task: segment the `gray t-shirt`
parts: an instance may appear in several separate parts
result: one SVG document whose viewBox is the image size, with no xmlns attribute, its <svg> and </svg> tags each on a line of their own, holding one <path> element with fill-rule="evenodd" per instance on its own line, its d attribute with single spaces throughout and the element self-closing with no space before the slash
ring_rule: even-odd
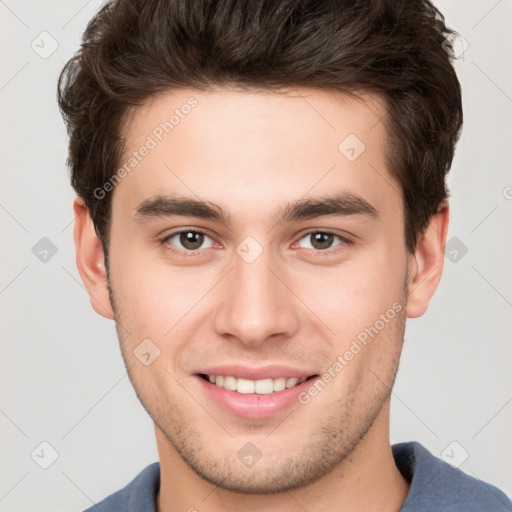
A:
<svg viewBox="0 0 512 512">
<path fill-rule="evenodd" d="M 399 512 L 512 512 L 512 504 L 505 494 L 495 487 L 468 475 L 434 456 L 417 442 L 395 444 L 392 448 L 395 462 L 402 474 L 411 484 L 409 492 Z M 160 484 L 160 466 L 157 462 L 148 466 L 131 482 L 125 487 L 84 512 L 156 512 L 155 500 Z"/>
</svg>

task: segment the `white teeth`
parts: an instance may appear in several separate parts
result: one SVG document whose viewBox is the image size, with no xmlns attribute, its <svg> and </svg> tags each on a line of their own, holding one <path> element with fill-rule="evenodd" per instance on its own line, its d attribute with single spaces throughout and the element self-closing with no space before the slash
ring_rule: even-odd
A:
<svg viewBox="0 0 512 512">
<path fill-rule="evenodd" d="M 237 378 L 237 392 L 244 394 L 253 394 L 255 391 L 255 383 L 254 381 L 241 378 Z"/>
<path fill-rule="evenodd" d="M 288 378 L 286 382 L 286 388 L 289 388 L 296 385 L 298 381 L 298 379 L 296 378 Z"/>
<path fill-rule="evenodd" d="M 267 379 L 255 381 L 254 388 L 255 393 L 260 394 L 269 394 L 273 392 L 274 391 L 273 386 L 273 380 L 269 378 L 270 379 Z"/>
<path fill-rule="evenodd" d="M 243 394 L 268 394 L 284 390 L 286 388 L 290 388 L 302 383 L 307 379 L 307 377 L 295 378 L 296 377 L 290 378 L 282 377 L 274 379 L 269 378 L 256 381 L 242 378 L 236 378 L 232 376 L 207 375 L 209 382 L 214 384 L 220 387 Z"/>
<path fill-rule="evenodd" d="M 224 385 L 223 387 L 227 389 L 232 391 L 236 391 L 237 387 L 237 379 L 233 377 L 229 376 L 226 376 L 224 379 Z"/>
<path fill-rule="evenodd" d="M 285 377 L 281 377 L 273 380 L 273 390 L 276 391 L 281 391 L 285 389 L 286 387 L 286 379 Z"/>
</svg>

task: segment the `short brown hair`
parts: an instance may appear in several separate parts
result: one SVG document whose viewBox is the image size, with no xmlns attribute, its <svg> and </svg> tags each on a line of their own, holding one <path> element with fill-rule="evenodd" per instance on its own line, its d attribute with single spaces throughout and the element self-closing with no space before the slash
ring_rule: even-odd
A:
<svg viewBox="0 0 512 512">
<path fill-rule="evenodd" d="M 154 94 L 175 88 L 189 87 L 203 90 L 211 86 L 226 86 L 245 89 L 274 90 L 293 87 L 306 87 L 353 93 L 361 90 L 376 93 L 385 100 L 389 171 L 401 187 L 404 205 L 405 241 L 409 251 L 413 251 L 419 237 L 448 194 L 444 180 L 450 167 L 462 124 L 461 90 L 452 62 L 454 56 L 450 41 L 454 33 L 447 28 L 440 12 L 427 0 L 115 0 L 107 3 L 90 22 L 84 34 L 81 48 L 65 66 L 59 79 L 58 100 L 70 135 L 68 160 L 72 185 L 79 196 L 83 197 L 105 251 L 108 246 L 111 194 L 99 200 L 93 192 L 114 176 L 124 150 L 121 132 L 124 113 Z"/>
</svg>

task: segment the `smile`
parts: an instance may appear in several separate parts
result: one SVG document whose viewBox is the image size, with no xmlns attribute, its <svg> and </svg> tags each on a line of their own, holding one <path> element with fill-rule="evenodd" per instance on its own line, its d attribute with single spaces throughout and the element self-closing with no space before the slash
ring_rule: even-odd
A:
<svg viewBox="0 0 512 512">
<path fill-rule="evenodd" d="M 202 374 L 201 377 L 205 379 L 219 387 L 242 394 L 258 394 L 262 395 L 282 391 L 299 385 L 306 381 L 309 377 L 305 376 L 299 378 L 295 377 L 285 378 L 287 377 L 270 378 L 255 380 L 251 380 L 243 378 L 237 378 L 233 376 L 211 375 Z"/>
</svg>

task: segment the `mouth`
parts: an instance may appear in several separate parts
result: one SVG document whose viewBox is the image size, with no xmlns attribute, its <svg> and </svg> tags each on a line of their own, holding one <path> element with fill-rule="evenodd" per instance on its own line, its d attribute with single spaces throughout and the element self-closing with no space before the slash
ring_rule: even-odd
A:
<svg viewBox="0 0 512 512">
<path fill-rule="evenodd" d="M 279 377 L 276 371 L 272 377 L 260 378 L 255 380 L 227 375 L 217 375 L 209 373 L 201 373 L 193 375 L 198 386 L 198 392 L 203 394 L 208 404 L 234 417 L 249 419 L 270 419 L 274 416 L 285 413 L 294 407 L 302 407 L 299 397 L 319 378 L 319 374 L 298 376 L 286 376 Z"/>
<path fill-rule="evenodd" d="M 268 395 L 278 393 L 288 389 L 297 387 L 306 382 L 319 376 L 318 374 L 308 376 L 294 377 L 282 377 L 253 380 L 226 375 L 198 374 L 199 377 L 217 387 L 240 394 L 247 395 L 255 394 L 258 395 Z"/>
</svg>

